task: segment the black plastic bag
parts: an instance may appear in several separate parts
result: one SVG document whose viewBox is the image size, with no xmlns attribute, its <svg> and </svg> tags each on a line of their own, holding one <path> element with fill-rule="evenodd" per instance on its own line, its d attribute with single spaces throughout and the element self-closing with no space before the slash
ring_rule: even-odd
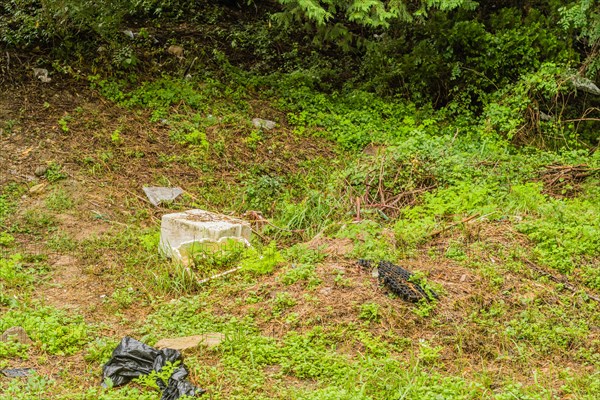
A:
<svg viewBox="0 0 600 400">
<path fill-rule="evenodd" d="M 178 351 L 171 349 L 158 350 L 130 337 L 125 337 L 115 349 L 110 360 L 103 366 L 103 380 L 110 379 L 114 386 L 121 386 L 142 375 L 147 375 L 154 371 L 158 372 L 169 362 L 174 363 L 181 360 L 181 355 Z M 156 383 L 163 392 L 160 400 L 175 400 L 184 395 L 193 397 L 202 394 L 205 390 L 197 387 L 187 380 L 188 372 L 182 361 L 165 384 L 162 380 L 158 379 Z"/>
</svg>

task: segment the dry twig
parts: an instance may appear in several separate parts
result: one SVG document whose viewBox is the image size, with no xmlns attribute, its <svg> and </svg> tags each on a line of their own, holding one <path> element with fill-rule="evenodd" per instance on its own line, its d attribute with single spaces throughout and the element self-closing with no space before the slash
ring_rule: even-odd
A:
<svg viewBox="0 0 600 400">
<path fill-rule="evenodd" d="M 568 282 L 566 278 L 562 277 L 557 277 L 545 271 L 540 267 L 536 264 L 529 260 L 525 258 L 520 259 L 529 266 L 533 270 L 539 274 L 544 276 L 548 278 L 554 282 L 562 284 L 564 288 L 574 293 L 581 291 L 577 287 Z M 586 296 L 595 301 L 600 303 L 600 297 L 591 294 L 582 290 L 582 292 L 586 294 Z"/>
<path fill-rule="evenodd" d="M 226 271 L 212 276 L 204 279 L 200 280 L 197 281 L 198 284 L 203 284 L 210 281 L 215 279 L 221 277 L 228 275 L 237 271 L 241 269 L 243 267 L 237 267 Z"/>
<path fill-rule="evenodd" d="M 443 228 L 433 232 L 427 235 L 426 237 L 434 237 L 458 225 L 460 225 L 472 220 L 480 216 L 480 215 L 481 214 L 477 213 L 473 215 L 463 219 L 462 220 L 448 225 Z"/>
</svg>

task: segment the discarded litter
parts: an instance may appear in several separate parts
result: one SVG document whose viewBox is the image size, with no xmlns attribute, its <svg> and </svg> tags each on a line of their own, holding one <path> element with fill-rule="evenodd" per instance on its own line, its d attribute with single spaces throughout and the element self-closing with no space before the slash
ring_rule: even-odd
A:
<svg viewBox="0 0 600 400">
<path fill-rule="evenodd" d="M 126 36 L 130 38 L 131 40 L 135 39 L 135 34 L 130 30 L 123 30 L 122 33 Z"/>
<path fill-rule="evenodd" d="M 275 128 L 276 126 L 276 122 L 264 119 L 258 118 L 253 118 L 252 121 L 253 126 L 260 129 L 271 130 Z"/>
<path fill-rule="evenodd" d="M 430 295 L 436 299 L 438 298 L 437 294 L 431 290 L 426 291 L 418 284 L 410 281 L 411 276 L 414 276 L 411 272 L 399 266 L 387 261 L 379 261 L 377 268 L 377 276 L 380 282 L 387 286 L 391 291 L 406 301 L 411 302 L 417 302 L 421 299 L 425 299 L 430 300 Z M 360 259 L 357 264 L 367 269 L 372 268 L 372 261 Z"/>
<path fill-rule="evenodd" d="M 180 187 L 144 187 L 143 189 L 150 202 L 155 206 L 159 206 L 161 203 L 175 200 L 179 196 L 185 192 Z"/>
<path fill-rule="evenodd" d="M 125 337 L 112 353 L 112 358 L 103 366 L 103 386 L 106 386 L 106 380 L 110 379 L 114 387 L 123 385 L 140 376 L 149 374 L 153 371 L 159 372 L 168 362 L 173 363 L 183 360 L 179 351 L 167 348 L 162 350 L 158 350 L 130 337 Z M 156 383 L 162 391 L 161 400 L 175 400 L 185 395 L 193 397 L 202 394 L 205 390 L 197 387 L 187 380 L 188 372 L 185 365 L 181 362 L 166 383 L 158 378 Z"/>
<path fill-rule="evenodd" d="M 600 89 L 595 83 L 588 79 L 575 74 L 571 79 L 573 86 L 578 90 L 588 93 L 596 95 L 600 95 Z"/>
<path fill-rule="evenodd" d="M 45 83 L 49 83 L 52 79 L 48 77 L 48 70 L 43 68 L 33 68 L 34 76 L 36 78 L 40 80 L 41 82 Z"/>
<path fill-rule="evenodd" d="M 34 370 L 30 368 L 17 368 L 13 369 L 8 369 L 0 370 L 0 374 L 1 374 L 9 378 L 25 377 L 31 375 L 31 373 L 35 371 Z"/>
<path fill-rule="evenodd" d="M 248 246 L 251 236 L 251 227 L 247 222 L 234 218 L 198 209 L 194 209 L 183 212 L 163 215 L 161 223 L 161 235 L 159 247 L 160 252 L 166 256 L 185 263 L 189 261 L 190 255 L 195 249 L 219 245 L 226 246 L 233 241 L 239 245 Z"/>
</svg>

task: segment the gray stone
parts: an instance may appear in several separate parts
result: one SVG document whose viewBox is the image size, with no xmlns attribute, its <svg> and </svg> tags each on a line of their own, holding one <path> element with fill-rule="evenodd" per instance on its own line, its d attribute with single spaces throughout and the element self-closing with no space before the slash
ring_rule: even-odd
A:
<svg viewBox="0 0 600 400">
<path fill-rule="evenodd" d="M 35 172 L 34 172 L 37 177 L 41 177 L 45 175 L 48 169 L 48 167 L 44 165 L 39 165 L 35 170 Z"/>
<path fill-rule="evenodd" d="M 34 372 L 34 370 L 30 368 L 17 368 L 13 369 L 8 369 L 0 370 L 0 374 L 1 374 L 9 378 L 13 378 L 26 377 L 30 375 Z"/>
<path fill-rule="evenodd" d="M 275 128 L 276 126 L 276 122 L 268 120 L 257 118 L 253 118 L 252 121 L 253 126 L 260 129 L 271 130 Z"/>
<path fill-rule="evenodd" d="M 329 296 L 332 292 L 333 289 L 330 287 L 324 287 L 319 290 L 319 294 L 320 293 L 324 295 Z"/>
<path fill-rule="evenodd" d="M 180 187 L 144 187 L 143 189 L 150 202 L 155 206 L 159 206 L 163 202 L 167 202 L 175 200 L 179 196 L 185 192 Z"/>
<path fill-rule="evenodd" d="M 209 348 L 213 348 L 219 345 L 226 337 L 221 333 L 206 333 L 206 334 L 175 338 L 166 338 L 158 341 L 155 346 L 158 349 L 171 348 L 180 351 L 193 348 L 200 346 L 205 346 Z"/>
<path fill-rule="evenodd" d="M 167 48 L 167 52 L 172 55 L 176 56 L 177 58 L 182 59 L 184 56 L 184 48 L 180 46 L 174 45 L 172 45 Z"/>
<path fill-rule="evenodd" d="M 0 342 L 16 342 L 24 344 L 31 344 L 32 342 L 27 333 L 22 327 L 16 326 L 7 329 L 0 337 Z"/>
</svg>

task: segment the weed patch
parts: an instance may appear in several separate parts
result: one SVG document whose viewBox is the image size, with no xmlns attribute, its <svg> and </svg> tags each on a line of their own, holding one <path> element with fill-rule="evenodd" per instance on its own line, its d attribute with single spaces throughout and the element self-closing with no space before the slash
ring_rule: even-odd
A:
<svg viewBox="0 0 600 400">
<path fill-rule="evenodd" d="M 22 326 L 34 342 L 40 346 L 42 350 L 46 351 L 50 354 L 66 355 L 70 355 L 80 351 L 85 344 L 90 341 L 93 329 L 84 322 L 82 316 L 70 316 L 65 312 L 50 307 L 42 306 L 37 306 L 33 308 L 23 307 L 10 309 L 0 317 L 0 330 L 4 330 L 12 326 Z"/>
</svg>

